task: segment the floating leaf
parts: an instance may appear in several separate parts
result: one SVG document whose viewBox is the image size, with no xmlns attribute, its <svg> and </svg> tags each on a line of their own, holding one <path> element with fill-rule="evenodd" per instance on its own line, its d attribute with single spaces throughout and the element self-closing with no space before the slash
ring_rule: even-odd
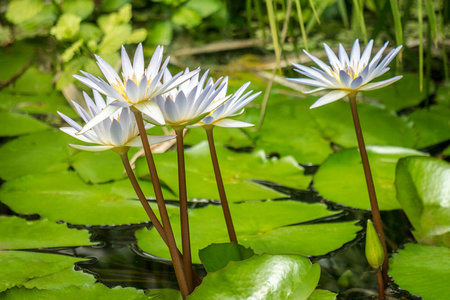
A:
<svg viewBox="0 0 450 300">
<path fill-rule="evenodd" d="M 229 204 L 239 244 L 251 248 L 257 253 L 289 253 L 305 255 L 321 255 L 340 248 L 343 244 L 354 239 L 360 227 L 353 224 L 355 222 L 316 224 L 311 225 L 287 226 L 337 214 L 327 210 L 323 204 L 309 204 L 293 201 L 254 201 L 238 204 Z M 222 210 L 220 206 L 210 205 L 204 208 L 200 208 L 189 211 L 191 232 L 196 232 L 191 237 L 192 250 L 194 263 L 200 263 L 197 252 L 213 243 L 225 243 L 229 241 Z M 150 254 L 167 259 L 170 257 L 166 246 L 155 230 L 142 229 L 135 232 L 139 247 Z M 179 216 L 174 214 L 171 220 L 177 243 L 181 243 Z"/>
<path fill-rule="evenodd" d="M 389 264 L 389 275 L 393 277 L 395 283 L 412 294 L 416 294 L 424 299 L 431 300 L 445 300 L 450 299 L 450 289 L 447 287 L 450 280 L 450 248 L 444 247 L 438 247 L 416 244 L 406 244 L 404 249 L 400 250 L 391 257 Z"/>
<path fill-rule="evenodd" d="M 285 299 L 306 300 L 313 292 L 320 278 L 320 264 L 313 264 L 305 257 L 294 255 L 274 255 L 264 254 L 260 256 L 255 256 L 247 260 L 238 262 L 232 262 L 225 268 L 217 272 L 210 273 L 204 278 L 202 283 L 188 298 L 189 300 L 202 299 L 200 300 L 217 299 L 249 299 L 256 296 L 260 299 Z"/>
<path fill-rule="evenodd" d="M 51 290 L 45 290 L 17 288 L 9 290 L 2 295 L 2 299 L 8 300 L 23 299 L 35 300 L 42 299 L 57 299 L 74 300 L 85 299 L 108 300 L 121 300 L 125 299 L 130 300 L 148 300 L 148 296 L 145 296 L 144 291 L 128 287 L 127 288 L 115 287 L 111 289 L 99 283 L 91 285 L 84 285 L 80 287 L 70 286 L 64 288 Z"/>
<path fill-rule="evenodd" d="M 7 47 L 0 47 L 0 64 L 2 67 L 0 71 L 0 82 L 2 83 L 7 81 L 11 79 L 15 75 L 19 73 L 24 69 L 31 59 L 34 53 L 33 48 L 29 45 L 23 42 L 17 42 Z"/>
<path fill-rule="evenodd" d="M 14 136 L 37 132 L 49 129 L 49 126 L 28 115 L 10 112 L 0 112 L 0 136 Z"/>
<path fill-rule="evenodd" d="M 362 209 L 370 209 L 370 205 L 365 178 L 360 156 L 358 149 L 348 149 L 331 155 L 314 176 L 314 186 L 323 197 L 331 201 L 351 207 Z M 368 146 L 367 150 L 379 206 L 381 210 L 388 210 L 399 209 L 400 205 L 397 201 L 394 181 L 395 179 L 395 170 L 397 162 L 401 157 L 423 155 L 422 153 L 415 150 L 397 147 L 383 146 Z"/>
<path fill-rule="evenodd" d="M 41 248 L 58 247 L 85 246 L 97 244 L 89 241 L 89 234 L 88 230 L 69 229 L 66 224 L 58 224 L 45 220 L 29 221 L 13 216 L 0 216 L 0 250 L 5 249 L 28 249 Z"/>
<path fill-rule="evenodd" d="M 450 106 L 446 104 L 439 105 L 434 105 L 429 108 L 420 109 L 416 110 L 409 115 L 409 117 L 414 123 L 414 129 L 418 132 L 419 140 L 417 148 L 423 148 L 443 142 L 450 139 L 450 124 L 449 120 L 450 110 Z"/>
<path fill-rule="evenodd" d="M 439 104 L 443 104 L 449 106 L 450 104 L 450 81 L 445 81 L 439 87 L 436 92 L 435 99 L 435 101 Z"/>
<path fill-rule="evenodd" d="M 233 148 L 237 148 L 252 147 L 253 143 L 249 136 L 242 130 L 234 128 L 216 127 L 214 130 L 214 139 L 217 144 L 222 144 Z M 194 145 L 207 140 L 206 134 L 204 129 L 199 128 L 195 128 L 188 131 L 185 137 L 185 144 Z"/>
<path fill-rule="evenodd" d="M 67 256 L 35 252 L 15 251 L 0 251 L 0 266 L 2 270 L 0 273 L 0 292 L 4 291 L 15 286 L 20 286 L 26 283 L 28 280 L 45 276 L 59 272 L 68 268 L 72 268 L 74 263 L 89 260 L 82 258 L 78 258 Z M 24 299 L 29 299 L 26 296 Z M 4 296 L 2 293 L 2 300 Z"/>
<path fill-rule="evenodd" d="M 53 90 L 52 79 L 53 75 L 49 73 L 43 73 L 33 66 L 29 68 L 15 81 L 13 85 L 7 87 L 1 92 L 12 93 L 18 93 L 34 95 L 50 94 Z"/>
<path fill-rule="evenodd" d="M 326 290 L 317 289 L 309 296 L 308 300 L 335 300 L 337 296 L 338 295 L 334 293 Z"/>
<path fill-rule="evenodd" d="M 303 170 L 291 156 L 280 159 L 266 159 L 264 152 L 260 151 L 250 154 L 233 152 L 217 145 L 217 154 L 225 187 L 229 201 L 257 200 L 282 197 L 282 194 L 253 181 L 255 180 L 268 181 L 299 189 L 306 189 L 310 181 L 310 176 L 305 176 Z M 218 199 L 218 193 L 209 150 L 207 143 L 202 143 L 185 150 L 186 169 L 188 198 L 195 198 Z M 178 189 L 177 160 L 175 151 L 155 155 L 155 160 L 160 178 L 165 183 L 177 194 Z M 139 176 L 148 176 L 148 168 L 144 158 L 140 158 L 137 162 L 137 172 Z"/>
<path fill-rule="evenodd" d="M 57 272 L 47 275 L 31 279 L 24 283 L 24 287 L 28 289 L 37 288 L 41 290 L 43 289 L 47 290 L 52 289 L 60 289 L 64 287 L 71 286 L 76 286 L 80 287 L 84 285 L 91 285 L 95 283 L 96 279 L 93 275 L 79 271 L 75 271 L 73 266 Z"/>
<path fill-rule="evenodd" d="M 4 183 L 0 190 L 0 201 L 7 205 L 17 213 L 26 214 L 38 214 L 42 217 L 55 221 L 63 220 L 72 224 L 95 225 L 112 225 L 147 222 L 149 219 L 137 198 L 131 184 L 127 179 L 106 184 L 98 185 L 87 185 L 73 172 L 63 172 L 40 175 L 29 175 Z M 151 183 L 141 180 L 140 185 L 147 197 L 154 196 Z M 165 196 L 171 192 L 163 190 Z M 155 215 L 159 215 L 154 204 Z M 168 206 L 169 212 L 175 208 Z"/>
<path fill-rule="evenodd" d="M 220 244 L 214 243 L 210 245 L 203 249 L 199 249 L 199 257 L 207 272 L 215 272 L 220 270 L 226 267 L 230 261 L 241 261 L 249 258 L 255 255 L 252 249 L 240 245 L 233 242 L 234 243 L 224 243 Z"/>
<path fill-rule="evenodd" d="M 183 300 L 182 296 L 179 290 L 169 289 L 152 289 L 150 290 L 146 290 L 145 293 L 149 298 L 151 300 Z"/>
<path fill-rule="evenodd" d="M 450 246 L 450 209 L 448 204 L 450 201 L 450 164 L 440 159 L 425 157 L 407 157 L 399 160 L 396 172 L 396 176 L 397 198 L 406 214 L 414 229 L 413 233 L 417 241 L 427 244 Z"/>
<path fill-rule="evenodd" d="M 360 119 L 366 144 L 398 146 L 412 148 L 416 145 L 417 137 L 412 127 L 405 118 L 400 118 L 396 116 L 395 112 L 386 110 L 376 105 L 365 103 L 358 103 L 358 112 Z M 322 130 L 323 136 L 337 144 L 346 148 L 350 148 L 357 147 L 357 141 L 349 103 L 346 101 L 337 101 L 337 102 L 318 108 L 310 110 L 310 111 Z"/>
<path fill-rule="evenodd" d="M 63 133 L 55 130 L 51 130 L 20 137 L 13 140 L 5 144 L 0 147 L 0 177 L 6 180 L 10 180 L 28 174 L 42 174 L 50 172 L 66 170 L 68 167 L 68 159 L 69 161 L 67 142 Z"/>
<path fill-rule="evenodd" d="M 425 90 L 420 91 L 419 79 L 419 75 L 414 73 L 406 73 L 402 72 L 403 78 L 393 84 L 383 88 L 371 91 L 366 91 L 362 93 L 365 98 L 372 98 L 377 100 L 384 104 L 388 109 L 397 111 L 406 108 L 419 105 L 427 96 Z M 389 72 L 375 80 L 380 81 L 390 78 L 394 76 L 393 72 Z M 430 91 L 434 91 L 434 85 L 431 81 Z"/>
</svg>

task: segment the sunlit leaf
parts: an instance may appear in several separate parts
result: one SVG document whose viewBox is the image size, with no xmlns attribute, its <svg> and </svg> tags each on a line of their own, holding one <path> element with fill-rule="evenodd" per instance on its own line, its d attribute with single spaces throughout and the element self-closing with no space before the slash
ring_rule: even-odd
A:
<svg viewBox="0 0 450 300">
<path fill-rule="evenodd" d="M 136 196 L 131 184 L 127 179 L 106 184 L 98 185 L 87 185 L 73 172 L 64 172 L 62 173 L 52 173 L 44 175 L 29 175 L 4 183 L 0 190 L 0 201 L 10 207 L 13 211 L 23 214 L 38 214 L 42 217 L 55 221 L 62 220 L 72 224 L 95 225 L 112 225 L 148 222 L 149 219 Z M 147 197 L 154 196 L 151 183 L 144 181 L 139 183 Z M 156 205 L 152 205 L 156 215 L 159 216 Z M 171 195 L 168 191 L 164 190 L 164 195 Z M 176 208 L 168 207 L 169 211 Z"/>
<path fill-rule="evenodd" d="M 413 234 L 418 241 L 422 243 L 436 245 L 444 245 L 450 247 L 450 209 L 448 205 L 450 198 L 450 164 L 440 159 L 425 157 L 408 157 L 399 160 L 396 172 L 396 178 L 397 196 L 399 201 L 409 220 L 414 228 Z"/>
<path fill-rule="evenodd" d="M 370 209 L 370 203 L 363 168 L 360 156 L 358 149 L 348 149 L 331 155 L 314 176 L 314 186 L 321 195 L 328 200 L 351 207 L 362 209 Z M 379 206 L 381 210 L 385 210 L 400 209 L 400 204 L 396 201 L 395 178 L 395 170 L 397 162 L 401 157 L 423 155 L 422 153 L 411 149 L 397 147 L 381 146 L 368 146 L 367 150 Z"/>
<path fill-rule="evenodd" d="M 252 249 L 243 247 L 245 246 L 234 243 L 224 243 L 220 244 L 214 243 L 207 247 L 199 250 L 199 257 L 207 272 L 214 272 L 218 271 L 222 269 L 228 265 L 230 261 L 241 261 L 249 258 L 255 255 Z"/>
<path fill-rule="evenodd" d="M 171 20 L 174 24 L 179 26 L 183 26 L 187 28 L 192 28 L 197 26 L 201 23 L 202 19 L 201 15 L 195 10 L 187 7 L 186 6 L 182 6 L 176 10 L 173 14 L 171 18 Z"/>
<path fill-rule="evenodd" d="M 37 132 L 49 129 L 49 126 L 28 115 L 10 112 L 0 112 L 0 136 L 14 136 Z"/>
<path fill-rule="evenodd" d="M 309 297 L 308 300 L 335 300 L 337 296 L 337 294 L 329 291 L 327 290 L 316 289 Z"/>
<path fill-rule="evenodd" d="M 94 9 L 94 4 L 93 0 L 64 0 L 64 2 L 62 2 L 62 7 L 63 13 L 71 14 L 79 16 L 81 19 L 85 19 L 90 15 L 91 15 Z"/>
<path fill-rule="evenodd" d="M 329 216 L 337 213 L 326 210 L 326 206 L 319 204 L 308 204 L 292 201 L 270 201 L 260 202 L 253 201 L 239 204 L 230 204 L 231 213 L 239 244 L 253 249 L 257 254 L 264 253 L 289 253 L 305 255 L 322 255 L 339 248 L 345 243 L 354 239 L 360 227 L 353 224 L 355 222 L 315 224 L 309 225 L 287 226 Z M 213 243 L 227 243 L 229 239 L 221 206 L 210 205 L 204 208 L 200 208 L 189 211 L 190 232 L 196 232 L 191 237 L 193 261 L 199 263 L 198 251 Z M 167 259 L 170 257 L 166 246 L 155 230 L 140 229 L 136 233 L 139 247 L 150 254 Z M 177 243 L 181 243 L 179 216 L 174 214 L 171 221 Z"/>
<path fill-rule="evenodd" d="M 69 229 L 66 224 L 59 224 L 46 220 L 29 221 L 13 216 L 0 216 L 0 250 L 7 249 L 23 249 L 46 248 L 60 247 L 83 246 L 87 246 L 97 244 L 89 241 L 89 234 L 88 230 Z"/>
<path fill-rule="evenodd" d="M 406 244 L 404 248 L 395 253 L 390 260 L 389 267 L 389 274 L 397 285 L 413 294 L 418 295 L 424 299 L 435 300 L 445 300 L 450 299 L 450 290 L 447 285 L 450 279 L 450 248 L 444 247 L 438 247 L 416 244 Z"/>
<path fill-rule="evenodd" d="M 6 17 L 11 23 L 18 24 L 27 20 L 31 18 L 41 11 L 43 7 L 43 0 L 10 0 L 8 8 L 6 13 Z"/>
<path fill-rule="evenodd" d="M 78 31 L 79 29 L 82 18 L 77 15 L 72 14 L 70 13 L 66 13 L 61 16 L 58 20 L 56 26 L 52 28 L 51 33 L 59 40 L 69 40 L 73 38 Z"/>
<path fill-rule="evenodd" d="M 255 256 L 247 260 L 238 262 L 232 262 L 225 268 L 217 272 L 208 273 L 200 286 L 196 288 L 188 298 L 193 300 L 197 299 L 201 300 L 216 299 L 248 299 L 257 295 L 259 299 L 279 299 L 306 300 L 313 292 L 319 280 L 320 274 L 320 265 L 316 264 L 312 265 L 308 259 L 304 257 L 295 255 L 272 255 L 264 254 L 260 256 Z"/>
<path fill-rule="evenodd" d="M 225 187 L 229 201 L 256 200 L 282 197 L 282 194 L 258 183 L 254 180 L 269 181 L 299 189 L 306 189 L 310 181 L 310 176 L 305 176 L 303 168 L 298 165 L 292 157 L 287 157 L 280 159 L 267 159 L 263 151 L 256 152 L 251 154 L 233 152 L 217 145 L 218 158 Z M 187 179 L 187 185 L 188 198 L 198 198 L 215 199 L 219 198 L 209 150 L 207 143 L 202 143 L 185 151 Z M 160 178 L 166 184 L 177 194 L 178 189 L 177 160 L 175 151 L 154 155 Z M 140 158 L 137 162 L 137 172 L 139 176 L 148 176 L 148 168 L 144 158 Z"/>
</svg>

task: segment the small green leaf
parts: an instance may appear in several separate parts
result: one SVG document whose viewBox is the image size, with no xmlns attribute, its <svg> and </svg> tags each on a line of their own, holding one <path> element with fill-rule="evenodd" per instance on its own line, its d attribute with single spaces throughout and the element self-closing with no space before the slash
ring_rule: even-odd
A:
<svg viewBox="0 0 450 300">
<path fill-rule="evenodd" d="M 351 207 L 362 209 L 370 209 L 370 203 L 361 158 L 358 149 L 348 149 L 331 155 L 314 176 L 314 186 L 323 197 L 331 201 Z M 424 155 L 416 150 L 397 147 L 383 146 L 368 146 L 367 150 L 379 206 L 380 210 L 387 210 L 400 209 L 400 204 L 396 201 L 395 178 L 395 168 L 399 159 L 408 156 Z"/>
<path fill-rule="evenodd" d="M 225 9 L 224 4 L 222 1 L 218 0 L 210 0 L 206 1 L 200 0 L 188 0 L 190 1 L 186 2 L 185 7 L 189 8 L 196 11 L 203 18 L 205 18 L 213 14 L 221 9 Z"/>
<path fill-rule="evenodd" d="M 21 23 L 31 18 L 41 11 L 43 7 L 43 3 L 42 0 L 10 0 L 8 8 L 6 14 L 6 18 L 11 22 L 15 24 Z"/>
<path fill-rule="evenodd" d="M 337 296 L 337 294 L 326 290 L 317 289 L 309 296 L 308 300 L 335 300 Z"/>
<path fill-rule="evenodd" d="M 312 265 L 308 259 L 302 256 L 290 255 L 272 255 L 264 254 L 260 256 L 255 256 L 247 260 L 238 262 L 232 262 L 225 268 L 217 272 L 208 273 L 203 282 L 188 298 L 189 300 L 238 299 L 249 299 L 257 294 L 259 299 L 279 299 L 306 300 L 313 292 L 319 280 L 320 274 L 320 268 L 319 264 Z"/>
<path fill-rule="evenodd" d="M 179 8 L 172 14 L 171 21 L 175 24 L 181 26 L 183 26 L 189 29 L 193 28 L 201 24 L 202 20 L 201 16 L 197 11 L 192 9 L 185 6 L 183 6 Z"/>
<path fill-rule="evenodd" d="M 127 39 L 126 42 L 126 44 L 130 44 L 144 42 L 147 37 L 147 30 L 144 28 L 138 28 L 140 29 L 135 29 Z"/>
<path fill-rule="evenodd" d="M 152 23 L 152 25 L 150 29 L 149 28 L 149 33 L 147 41 L 150 45 L 168 45 L 171 43 L 173 36 L 173 27 L 171 22 L 169 21 L 157 21 L 159 22 Z"/>
<path fill-rule="evenodd" d="M 73 14 L 63 14 L 59 19 L 56 25 L 56 26 L 51 29 L 51 34 L 55 36 L 56 38 L 57 39 L 61 41 L 66 40 L 71 40 L 78 32 L 80 27 L 81 17 L 78 16 Z"/>
<path fill-rule="evenodd" d="M 249 258 L 255 255 L 254 251 L 250 248 L 245 248 L 244 246 L 234 243 L 222 243 L 220 244 L 214 243 L 203 249 L 199 249 L 199 257 L 205 267 L 207 272 L 215 272 L 220 270 L 226 267 L 230 261 L 241 261 Z"/>
<path fill-rule="evenodd" d="M 113 53 L 120 49 L 121 45 L 125 44 L 127 39 L 132 33 L 132 28 L 130 24 L 121 24 L 116 26 L 106 33 L 102 41 L 99 46 L 98 51 L 103 54 Z"/>
<path fill-rule="evenodd" d="M 448 104 L 441 104 L 437 105 L 434 105 L 428 108 L 414 110 L 409 116 L 409 119 L 414 122 L 414 127 L 418 134 L 419 140 L 416 148 L 425 148 L 445 141 L 450 139 L 450 121 L 449 123 L 450 107 Z"/>
<path fill-rule="evenodd" d="M 418 241 L 422 243 L 437 245 L 444 245 L 450 247 L 450 209 L 448 204 L 450 201 L 450 164 L 440 159 L 425 157 L 409 157 L 399 160 L 396 172 L 396 184 L 398 201 L 399 201 L 409 220 L 414 228 L 413 234 Z"/>
<path fill-rule="evenodd" d="M 80 39 L 75 42 L 62 53 L 61 57 L 63 61 L 63 62 L 67 62 L 71 60 L 75 54 L 79 52 L 80 49 L 83 44 L 83 40 L 81 39 Z"/>
<path fill-rule="evenodd" d="M 389 275 L 393 278 L 395 283 L 412 294 L 418 294 L 422 299 L 437 300 L 446 300 L 450 299 L 450 290 L 447 285 L 450 281 L 450 248 L 444 247 L 438 247 L 416 244 L 406 244 L 404 248 L 400 250 L 391 257 L 389 264 Z"/>
<path fill-rule="evenodd" d="M 28 115 L 10 112 L 0 112 L 0 136 L 15 136 L 20 135 L 47 130 L 50 129 L 48 125 L 39 121 Z"/>
<path fill-rule="evenodd" d="M 62 3 L 62 9 L 63 13 L 70 14 L 72 14 L 78 16 L 82 19 L 86 19 L 87 17 L 91 15 L 94 10 L 94 4 L 93 0 L 64 0 Z"/>
<path fill-rule="evenodd" d="M 366 237 L 365 252 L 366 258 L 370 265 L 375 269 L 379 269 L 383 265 L 384 259 L 384 251 L 381 243 L 374 226 L 371 220 L 367 220 Z"/>
</svg>

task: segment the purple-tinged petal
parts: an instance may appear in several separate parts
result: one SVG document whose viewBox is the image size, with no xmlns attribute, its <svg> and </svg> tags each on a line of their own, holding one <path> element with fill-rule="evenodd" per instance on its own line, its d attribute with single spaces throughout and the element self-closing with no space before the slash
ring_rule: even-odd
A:
<svg viewBox="0 0 450 300">
<path fill-rule="evenodd" d="M 336 101 L 346 96 L 351 93 L 351 91 L 341 90 L 334 90 L 323 96 L 314 103 L 310 108 L 310 109 L 325 105 L 326 104 Z"/>
<path fill-rule="evenodd" d="M 400 75 L 383 81 L 371 83 L 369 83 L 365 85 L 361 88 L 359 89 L 362 91 L 372 90 L 381 88 L 390 84 L 396 81 L 397 81 L 403 77 L 404 76 Z"/>
</svg>

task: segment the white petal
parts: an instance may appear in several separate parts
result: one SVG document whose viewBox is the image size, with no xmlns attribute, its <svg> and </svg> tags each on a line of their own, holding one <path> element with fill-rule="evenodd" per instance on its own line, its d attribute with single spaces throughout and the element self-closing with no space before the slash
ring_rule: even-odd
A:
<svg viewBox="0 0 450 300">
<path fill-rule="evenodd" d="M 383 81 L 371 83 L 369 83 L 365 85 L 361 88 L 359 89 L 362 91 L 378 89 L 388 85 L 396 81 L 397 81 L 403 77 L 404 76 L 400 75 Z"/>
<path fill-rule="evenodd" d="M 343 86 L 349 88 L 352 81 L 352 79 L 345 71 L 341 70 L 339 73 L 340 79 Z"/>
<path fill-rule="evenodd" d="M 305 50 L 302 51 L 307 55 L 321 68 L 325 71 L 328 72 L 330 72 L 330 67 L 327 65 L 322 61 L 318 58 L 310 54 Z"/>
<path fill-rule="evenodd" d="M 108 105 L 98 114 L 89 121 L 78 133 L 78 134 L 82 134 L 84 133 L 110 116 L 116 112 L 120 107 L 109 105 Z"/>
<path fill-rule="evenodd" d="M 339 44 L 339 59 L 342 65 L 342 67 L 345 67 L 349 65 L 349 59 L 347 54 L 342 44 Z"/>
<path fill-rule="evenodd" d="M 72 127 L 76 129 L 78 131 L 82 128 L 81 126 L 70 118 L 63 114 L 58 111 L 57 113 L 61 116 L 64 120 L 65 121 Z"/>
<path fill-rule="evenodd" d="M 133 67 L 136 78 L 139 82 L 144 74 L 144 58 L 142 45 L 140 42 L 135 53 L 133 63 Z"/>
<path fill-rule="evenodd" d="M 75 78 L 87 86 L 100 92 L 104 94 L 108 94 L 107 93 L 103 88 L 99 86 L 98 82 L 78 75 L 73 75 L 74 79 Z"/>
<path fill-rule="evenodd" d="M 287 80 L 305 85 L 316 86 L 316 87 L 331 88 L 335 86 L 330 86 L 323 84 L 323 83 L 316 80 L 301 78 L 286 78 Z"/>
<path fill-rule="evenodd" d="M 117 102 L 113 102 L 108 105 L 110 105 L 120 107 L 128 107 L 132 106 L 132 104 L 127 102 L 125 102 L 115 101 Z"/>
<path fill-rule="evenodd" d="M 139 99 L 139 93 L 138 86 L 130 79 L 129 79 L 126 84 L 126 92 L 128 100 L 133 103 L 137 103 L 142 99 Z"/>
<path fill-rule="evenodd" d="M 155 51 L 148 66 L 147 71 L 147 77 L 152 80 L 159 71 L 163 56 L 163 46 L 158 46 Z"/>
<path fill-rule="evenodd" d="M 360 40 L 356 39 L 351 50 L 350 61 L 351 66 L 353 67 L 355 64 L 355 63 L 359 62 L 361 53 L 360 52 L 360 48 L 359 41 Z"/>
<path fill-rule="evenodd" d="M 111 143 L 116 146 L 123 146 L 123 142 L 122 128 L 119 122 L 120 121 L 118 121 L 114 119 L 112 122 L 109 133 Z"/>
<path fill-rule="evenodd" d="M 70 146 L 77 149 L 87 151 L 94 152 L 105 151 L 114 148 L 114 146 L 91 146 L 79 145 L 69 144 L 69 146 Z"/>
<path fill-rule="evenodd" d="M 369 62 L 372 51 L 373 44 L 373 40 L 371 39 L 366 46 L 361 56 L 360 61 L 360 65 L 365 66 L 367 66 Z"/>
<path fill-rule="evenodd" d="M 343 68 L 341 63 L 335 54 L 329 46 L 325 43 L 323 45 L 328 58 L 331 66 L 335 66 L 340 69 L 342 69 Z"/>
<path fill-rule="evenodd" d="M 60 130 L 69 135 L 75 138 L 84 142 L 90 143 L 94 143 L 98 141 L 95 140 L 92 140 L 83 135 L 77 135 L 77 129 L 70 127 L 61 127 Z"/>
<path fill-rule="evenodd" d="M 131 62 L 127 53 L 124 46 L 122 46 L 121 48 L 121 52 L 122 70 L 122 74 L 125 80 L 126 79 L 132 79 L 134 74 L 134 70 L 131 64 Z"/>
<path fill-rule="evenodd" d="M 179 122 L 179 116 L 177 108 L 175 102 L 170 99 L 166 99 L 163 109 L 163 111 L 165 119 L 173 123 L 176 123 L 178 120 Z"/>
<path fill-rule="evenodd" d="M 369 65 L 371 69 L 370 68 L 369 73 L 375 68 L 381 58 L 383 53 L 387 46 L 389 42 L 387 40 L 383 46 L 375 55 Z"/>
<path fill-rule="evenodd" d="M 350 87 L 352 89 L 358 89 L 363 83 L 363 78 L 360 76 L 356 78 L 351 82 Z"/>
<path fill-rule="evenodd" d="M 151 145 L 159 143 L 173 139 L 177 136 L 176 135 L 172 135 L 158 136 L 148 135 L 148 139 L 150 144 Z"/>
<path fill-rule="evenodd" d="M 99 56 L 95 55 L 95 56 L 97 60 L 97 64 L 101 70 L 107 80 L 110 84 L 116 84 L 119 82 L 121 82 L 120 78 L 115 70 L 104 60 Z"/>
<path fill-rule="evenodd" d="M 101 95 L 97 90 L 93 90 L 93 93 L 96 106 L 101 110 L 102 110 L 106 105 L 105 101 Z"/>
<path fill-rule="evenodd" d="M 151 122 L 152 123 L 158 125 L 163 125 L 165 124 L 165 120 L 160 108 L 154 101 L 145 101 L 134 105 L 134 109 L 135 108 L 143 113 L 148 117 L 150 118 Z"/>
<path fill-rule="evenodd" d="M 232 119 L 222 119 L 212 123 L 216 126 L 223 127 L 232 127 L 236 128 L 245 127 L 251 127 L 255 125 L 250 123 L 249 123 Z"/>
<path fill-rule="evenodd" d="M 327 89 L 325 88 L 320 87 L 320 88 L 313 89 L 308 91 L 302 91 L 302 93 L 306 94 L 310 94 L 318 92 Z"/>
<path fill-rule="evenodd" d="M 340 90 L 334 90 L 323 96 L 314 103 L 310 108 L 310 109 L 324 105 L 338 100 L 348 95 L 352 91 Z"/>
</svg>

